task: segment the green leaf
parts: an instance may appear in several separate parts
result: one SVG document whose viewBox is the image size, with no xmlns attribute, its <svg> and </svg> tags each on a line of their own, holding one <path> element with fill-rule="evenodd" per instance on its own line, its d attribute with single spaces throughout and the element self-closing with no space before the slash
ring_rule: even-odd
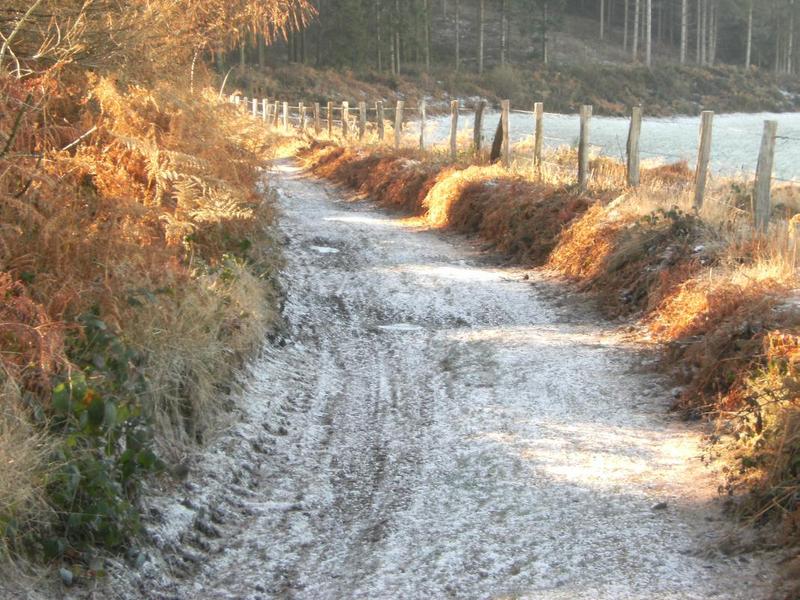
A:
<svg viewBox="0 0 800 600">
<path fill-rule="evenodd" d="M 73 530 L 77 530 L 81 525 L 81 521 L 82 521 L 80 513 L 71 513 L 67 519 L 68 527 Z"/>
<path fill-rule="evenodd" d="M 105 414 L 105 403 L 103 399 L 99 397 L 96 397 L 89 406 L 88 413 L 89 424 L 90 424 L 94 427 L 98 427 L 103 423 Z"/>
<path fill-rule="evenodd" d="M 107 428 L 111 428 L 115 426 L 118 422 L 118 413 L 116 403 L 112 400 L 107 400 L 104 406 L 104 410 L 103 425 Z"/>
<path fill-rule="evenodd" d="M 77 490 L 81 480 L 81 473 L 78 467 L 74 463 L 66 466 L 65 481 L 66 492 L 70 496 L 74 496 Z"/>
<path fill-rule="evenodd" d="M 117 409 L 117 424 L 121 424 L 128 420 L 131 415 L 130 410 L 126 404 L 122 404 L 117 406 L 116 411 Z"/>
<path fill-rule="evenodd" d="M 144 449 L 138 453 L 137 457 L 137 461 L 141 467 L 147 470 L 153 469 L 157 462 L 157 458 L 155 454 L 152 450 L 148 449 Z"/>
<path fill-rule="evenodd" d="M 122 468 L 121 470 L 123 478 L 126 481 L 136 472 L 137 466 L 134 460 L 129 459 L 122 462 Z"/>
<path fill-rule="evenodd" d="M 64 553 L 66 546 L 65 540 L 62 538 L 48 538 L 43 541 L 43 548 L 46 558 L 51 559 L 60 558 Z"/>
<path fill-rule="evenodd" d="M 9 538 L 14 538 L 17 534 L 19 526 L 18 521 L 11 517 L 5 525 L 4 535 Z"/>
<path fill-rule="evenodd" d="M 60 414 L 68 414 L 70 411 L 70 407 L 71 391 L 66 382 L 54 386 L 52 397 L 52 403 L 55 410 Z"/>
<path fill-rule="evenodd" d="M 77 412 L 82 411 L 84 407 L 82 402 L 88 392 L 88 388 L 84 374 L 82 372 L 78 371 L 70 378 L 69 383 L 71 390 L 71 398 L 73 402 L 73 411 Z"/>
</svg>

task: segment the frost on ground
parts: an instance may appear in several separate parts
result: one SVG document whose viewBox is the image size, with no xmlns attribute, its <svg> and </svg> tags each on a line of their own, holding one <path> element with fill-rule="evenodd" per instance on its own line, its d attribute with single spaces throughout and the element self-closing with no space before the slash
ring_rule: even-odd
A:
<svg viewBox="0 0 800 600">
<path fill-rule="evenodd" d="M 464 240 L 417 229 L 364 203 L 348 203 L 339 192 L 282 162 L 273 176 L 282 207 L 287 260 L 285 274 L 287 335 L 281 344 L 268 345 L 254 364 L 233 425 L 197 463 L 180 491 L 153 498 L 147 528 L 153 542 L 152 559 L 137 573 L 116 578 L 114 592 L 121 598 L 229 599 L 254 598 L 332 599 L 337 598 L 766 598 L 773 576 L 769 561 L 756 554 L 729 557 L 715 550 L 718 538 L 730 525 L 720 515 L 714 474 L 700 463 L 699 433 L 666 416 L 670 397 L 660 380 L 640 367 L 635 349 L 585 311 L 553 300 L 560 288 L 544 280 L 524 281 L 522 272 L 492 267 Z"/>
</svg>

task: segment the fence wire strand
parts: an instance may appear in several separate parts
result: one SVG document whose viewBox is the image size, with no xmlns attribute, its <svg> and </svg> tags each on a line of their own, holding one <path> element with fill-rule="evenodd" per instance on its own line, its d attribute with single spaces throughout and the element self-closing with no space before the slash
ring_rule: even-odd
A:
<svg viewBox="0 0 800 600">
<path fill-rule="evenodd" d="M 266 100 L 267 108 L 266 122 L 271 123 L 283 121 L 283 103 L 278 100 L 277 113 L 273 102 L 267 99 L 249 98 L 233 96 L 228 100 L 233 104 L 244 109 L 245 114 L 251 114 L 256 118 L 265 118 L 261 108 Z M 298 124 L 304 122 L 313 127 L 313 118 L 309 119 L 308 114 L 314 115 L 314 103 L 306 105 L 294 104 L 286 104 L 287 121 Z M 680 161 L 691 161 L 691 153 L 679 154 L 644 147 L 639 150 L 641 155 L 660 159 Z M 342 114 L 344 109 L 340 106 L 332 106 L 329 110 L 326 105 L 320 104 L 319 120 L 341 126 L 342 120 L 333 118 L 335 114 Z M 359 121 L 362 113 L 357 102 L 348 107 L 348 123 L 354 131 L 358 129 Z M 578 133 L 571 139 L 547 134 L 542 138 L 547 142 L 575 147 L 578 143 Z M 445 121 L 452 116 L 451 110 L 436 111 L 426 119 L 435 131 L 439 121 Z M 789 135 L 776 135 L 775 140 L 779 143 L 778 148 L 783 152 L 790 144 L 800 142 L 800 137 Z M 762 133 L 735 127 L 724 127 L 724 132 L 747 136 L 751 138 L 762 138 Z M 386 124 L 393 125 L 398 110 L 396 106 L 383 106 Z M 616 158 L 609 145 L 590 144 L 591 148 L 602 155 Z M 562 122 L 566 119 L 575 119 L 579 115 L 565 115 L 557 113 L 544 112 L 542 116 Z M 457 115 L 475 116 L 475 107 L 459 103 Z M 772 181 L 794 184 L 798 184 L 798 177 L 788 178 L 772 174 Z M 403 116 L 421 114 L 421 107 L 403 106 Z M 367 105 L 365 112 L 376 120 L 380 109 L 375 105 Z M 511 109 L 510 114 L 529 116 L 535 116 L 537 112 L 521 109 Z M 543 160 L 541 164 L 552 168 L 574 171 L 561 164 Z M 620 156 L 625 160 L 625 145 L 619 137 L 616 145 Z M 481 133 L 484 138 L 490 137 L 495 128 L 490 125 L 485 125 Z M 484 116 L 497 117 L 497 110 L 487 104 Z M 410 120 L 404 119 L 404 124 L 413 126 L 419 123 L 413 116 Z M 466 131 L 469 127 L 466 119 L 461 122 L 460 131 Z M 374 129 L 378 126 L 368 118 L 367 129 Z M 518 141 L 534 137 L 532 133 L 521 137 Z M 535 128 L 531 122 L 531 132 Z M 431 139 L 433 145 L 439 143 Z"/>
</svg>

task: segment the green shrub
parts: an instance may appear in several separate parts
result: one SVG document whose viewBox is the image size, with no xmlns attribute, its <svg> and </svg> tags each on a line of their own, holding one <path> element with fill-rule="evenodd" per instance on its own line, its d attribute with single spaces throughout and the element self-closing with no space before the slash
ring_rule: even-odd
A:
<svg viewBox="0 0 800 600">
<path fill-rule="evenodd" d="M 67 551 L 81 553 L 91 545 L 101 545 L 111 549 L 120 549 L 139 528 L 138 512 L 134 503 L 143 476 L 160 469 L 163 465 L 154 452 L 151 428 L 138 400 L 148 388 L 139 368 L 143 359 L 124 344 L 96 314 L 86 314 L 80 320 L 84 330 L 73 341 L 69 352 L 77 367 L 53 388 L 50 429 L 61 440 L 54 459 L 60 466 L 48 484 L 48 496 L 57 516 L 55 529 L 41 543 L 46 558 L 61 558 Z"/>
</svg>

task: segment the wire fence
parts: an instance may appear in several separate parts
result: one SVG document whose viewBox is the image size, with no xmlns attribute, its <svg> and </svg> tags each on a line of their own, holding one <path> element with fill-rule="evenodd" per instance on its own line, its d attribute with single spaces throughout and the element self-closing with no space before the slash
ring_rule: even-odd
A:
<svg viewBox="0 0 800 600">
<path fill-rule="evenodd" d="M 578 188 L 585 189 L 592 175 L 588 155 L 613 157 L 625 163 L 626 183 L 634 188 L 639 185 L 641 156 L 664 161 L 688 162 L 695 158 L 695 208 L 702 207 L 710 165 L 713 113 L 706 111 L 702 115 L 698 149 L 695 157 L 651 145 L 643 147 L 641 141 L 641 109 L 633 109 L 625 141 L 618 135 L 602 144 L 592 143 L 590 132 L 592 109 L 587 105 L 581 110 L 576 135 L 572 138 L 544 133 L 546 122 L 574 118 L 578 116 L 544 112 L 540 103 L 534 110 L 511 109 L 509 101 L 502 101 L 497 128 L 486 126 L 487 117 L 498 115 L 486 111 L 487 103 L 479 100 L 473 109 L 455 100 L 451 103 L 449 116 L 429 116 L 425 105 L 409 106 L 400 100 L 392 107 L 379 102 L 293 104 L 265 99 L 250 99 L 233 96 L 231 101 L 276 127 L 302 129 L 306 133 L 319 136 L 324 132 L 342 138 L 363 138 L 368 133 L 377 134 L 379 143 L 393 143 L 397 149 L 413 144 L 423 150 L 448 145 L 452 159 L 456 161 L 465 150 L 463 136 L 472 128 L 470 151 L 478 155 L 485 152 L 485 141 L 495 133 L 493 147 L 501 149 L 499 156 L 493 156 L 509 167 L 514 153 L 521 159 L 520 146 L 532 146 L 533 154 L 530 159 L 534 168 L 539 170 L 544 165 L 564 173 L 573 172 Z M 776 148 L 783 151 L 800 141 L 800 137 L 789 135 L 777 135 L 777 122 L 767 120 L 763 132 L 727 126 L 725 133 L 761 141 L 755 169 L 754 200 L 758 226 L 763 227 L 769 214 L 771 182 L 800 183 L 793 177 L 784 177 L 773 172 Z M 543 157 L 545 142 L 549 148 L 567 146 L 578 150 L 577 164 L 572 167 L 562 162 L 546 161 Z M 516 116 L 516 141 L 512 144 L 511 115 Z M 445 129 L 444 136 L 434 137 L 434 131 Z M 524 135 L 519 135 L 520 119 L 524 124 Z M 411 132 L 417 137 L 413 142 L 408 139 Z"/>
</svg>

